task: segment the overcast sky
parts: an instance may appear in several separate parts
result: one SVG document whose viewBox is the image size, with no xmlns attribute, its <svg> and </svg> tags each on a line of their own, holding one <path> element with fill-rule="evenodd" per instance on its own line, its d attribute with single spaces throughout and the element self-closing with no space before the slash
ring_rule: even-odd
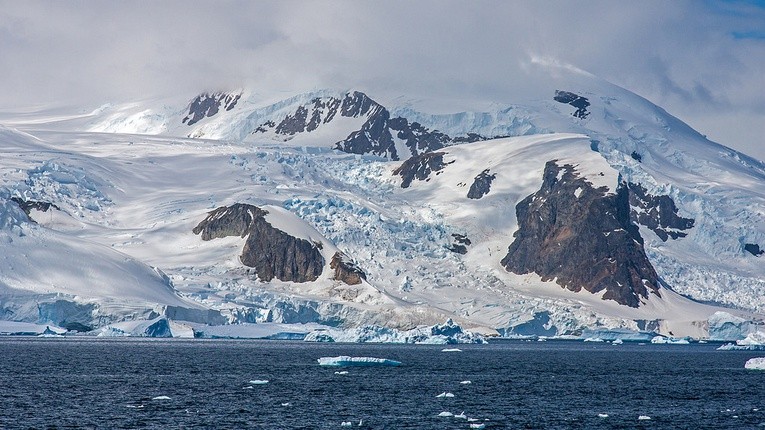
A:
<svg viewBox="0 0 765 430">
<path fill-rule="evenodd" d="M 314 88 L 361 88 L 376 93 L 490 100 L 509 103 L 527 87 L 522 65 L 534 57 L 550 58 L 581 68 L 646 97 L 716 141 L 765 160 L 765 1 L 480 1 L 248 1 L 0 1 L 0 107 L 6 109 L 46 103 L 95 106 L 99 104 L 170 95 L 192 96 L 202 90 L 250 87 L 266 93 L 303 91 Z"/>
</svg>

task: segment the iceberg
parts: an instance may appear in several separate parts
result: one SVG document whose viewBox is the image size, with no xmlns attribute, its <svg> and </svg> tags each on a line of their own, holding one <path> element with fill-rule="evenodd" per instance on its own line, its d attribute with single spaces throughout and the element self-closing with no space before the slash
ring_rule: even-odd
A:
<svg viewBox="0 0 765 430">
<path fill-rule="evenodd" d="M 481 423 L 471 423 L 470 426 L 471 429 L 483 429 L 487 426 L 485 424 Z"/>
<path fill-rule="evenodd" d="M 617 328 L 600 328 L 598 329 L 586 329 L 582 331 L 581 338 L 588 339 L 599 339 L 603 341 L 613 341 L 617 340 L 639 342 L 647 342 L 652 340 L 656 335 L 656 333 L 647 331 L 639 331 Z"/>
<path fill-rule="evenodd" d="M 463 385 L 472 384 L 472 381 L 468 380 L 464 380 L 459 383 Z"/>
<path fill-rule="evenodd" d="M 744 339 L 749 335 L 757 331 L 757 323 L 736 316 L 726 312 L 719 311 L 708 317 L 709 333 L 709 339 L 715 341 L 736 341 Z"/>
<path fill-rule="evenodd" d="M 445 324 L 419 327 L 404 331 L 372 325 L 345 330 L 323 328 L 309 333 L 305 336 L 304 341 L 311 342 L 336 342 L 359 343 L 398 343 L 421 344 L 435 344 L 448 345 L 472 343 L 481 344 L 486 343 L 484 336 L 480 334 L 465 330 L 449 318 Z"/>
<path fill-rule="evenodd" d="M 717 350 L 727 351 L 728 350 L 750 350 L 754 351 L 765 350 L 765 333 L 758 331 L 748 334 L 743 340 L 737 340 L 735 344 L 729 343 L 720 346 Z"/>
<path fill-rule="evenodd" d="M 746 369 L 755 370 L 765 370 L 765 357 L 758 357 L 756 358 L 748 359 L 744 366 Z"/>
<path fill-rule="evenodd" d="M 436 416 L 441 417 L 452 417 L 454 416 L 453 413 L 446 411 L 442 411 L 444 412 L 441 412 Z"/>
<path fill-rule="evenodd" d="M 248 383 L 255 385 L 264 385 L 269 383 L 269 380 L 252 380 Z"/>
<path fill-rule="evenodd" d="M 649 416 L 644 415 L 640 415 L 638 418 L 638 420 L 651 420 L 651 417 Z"/>
<path fill-rule="evenodd" d="M 462 350 L 458 348 L 444 348 L 446 349 L 442 349 L 441 352 L 462 352 Z"/>
<path fill-rule="evenodd" d="M 170 400 L 172 399 L 168 396 L 163 395 L 161 396 L 157 396 L 152 398 L 152 400 Z"/>
<path fill-rule="evenodd" d="M 369 357 L 336 356 L 338 357 L 322 357 L 317 360 L 320 366 L 342 367 L 351 366 L 401 366 L 401 362 L 389 359 Z"/>
<path fill-rule="evenodd" d="M 442 392 L 442 393 L 437 395 L 436 398 L 453 398 L 454 396 L 454 394 L 450 392 Z"/>
</svg>

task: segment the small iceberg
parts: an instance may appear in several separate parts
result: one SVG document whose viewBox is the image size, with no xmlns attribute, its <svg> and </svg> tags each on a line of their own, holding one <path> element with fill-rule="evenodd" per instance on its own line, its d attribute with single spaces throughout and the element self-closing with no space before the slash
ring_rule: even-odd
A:
<svg viewBox="0 0 765 430">
<path fill-rule="evenodd" d="M 339 375 L 346 375 L 350 373 L 347 371 L 335 371 L 334 374 Z"/>
<path fill-rule="evenodd" d="M 291 406 L 291 403 L 289 402 L 284 402 L 286 403 L 281 403 L 281 406 L 286 407 Z"/>
<path fill-rule="evenodd" d="M 442 393 L 437 395 L 436 398 L 450 398 L 454 397 L 454 394 L 450 392 L 442 392 Z"/>
<path fill-rule="evenodd" d="M 343 421 L 345 422 L 341 422 L 341 427 L 350 427 L 352 426 L 352 422 L 348 421 Z"/>
<path fill-rule="evenodd" d="M 487 426 L 485 424 L 481 423 L 471 423 L 470 426 L 471 429 L 483 429 Z"/>
<path fill-rule="evenodd" d="M 453 413 L 446 411 L 442 411 L 436 416 L 441 417 L 453 417 L 454 415 Z"/>
<path fill-rule="evenodd" d="M 152 400 L 170 400 L 172 399 L 168 396 L 162 395 L 164 396 L 157 396 L 152 398 Z"/>
<path fill-rule="evenodd" d="M 461 414 L 454 415 L 454 418 L 465 419 L 467 419 L 468 418 L 463 411 L 463 412 L 459 413 Z"/>
<path fill-rule="evenodd" d="M 349 366 L 400 366 L 402 363 L 398 361 L 388 359 L 371 357 L 361 357 L 340 356 L 336 357 L 322 357 L 317 360 L 320 366 L 344 367 Z"/>
<path fill-rule="evenodd" d="M 461 381 L 460 384 L 463 385 L 472 384 L 472 381 L 468 380 L 463 380 L 465 381 Z"/>
<path fill-rule="evenodd" d="M 646 415 L 640 415 L 638 418 L 638 420 L 651 420 L 651 417 Z"/>
<path fill-rule="evenodd" d="M 458 348 L 445 348 L 440 351 L 442 352 L 462 352 L 462 350 Z"/>
<path fill-rule="evenodd" d="M 601 338 L 595 337 L 589 337 L 584 339 L 584 342 L 594 342 L 601 343 L 605 341 Z"/>
<path fill-rule="evenodd" d="M 250 389 L 254 389 L 254 387 L 250 385 L 251 386 L 246 386 L 241 389 L 243 389 L 247 390 Z"/>
<path fill-rule="evenodd" d="M 607 418 L 610 416 L 607 414 L 603 413 L 599 413 L 598 416 L 600 418 Z"/>
<path fill-rule="evenodd" d="M 612 345 L 622 345 L 624 343 L 622 339 L 617 339 L 612 342 Z"/>
<path fill-rule="evenodd" d="M 269 383 L 269 380 L 252 380 L 248 383 L 255 385 L 264 385 Z"/>
<path fill-rule="evenodd" d="M 765 357 L 758 357 L 756 358 L 748 359 L 744 366 L 746 369 L 757 370 L 765 370 Z"/>
</svg>

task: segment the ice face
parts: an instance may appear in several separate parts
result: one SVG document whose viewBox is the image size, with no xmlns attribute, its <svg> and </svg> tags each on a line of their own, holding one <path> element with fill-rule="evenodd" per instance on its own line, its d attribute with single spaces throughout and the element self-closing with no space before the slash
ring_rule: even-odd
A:
<svg viewBox="0 0 765 430">
<path fill-rule="evenodd" d="M 357 366 L 401 366 L 401 362 L 389 359 L 369 357 L 336 356 L 338 357 L 322 357 L 317 360 L 320 366 L 336 367 Z"/>
</svg>

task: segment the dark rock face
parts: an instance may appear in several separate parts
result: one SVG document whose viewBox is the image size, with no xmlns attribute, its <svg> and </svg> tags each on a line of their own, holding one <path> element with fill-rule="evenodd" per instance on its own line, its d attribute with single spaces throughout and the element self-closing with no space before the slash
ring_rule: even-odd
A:
<svg viewBox="0 0 765 430">
<path fill-rule="evenodd" d="M 669 238 L 676 239 L 688 236 L 682 231 L 691 229 L 694 225 L 694 219 L 685 218 L 678 216 L 678 209 L 671 197 L 665 195 L 659 196 L 655 196 L 648 194 L 647 190 L 639 184 L 629 183 L 627 186 L 629 190 L 629 202 L 633 209 L 631 212 L 631 218 L 633 222 L 643 225 L 654 231 L 661 240 L 666 242 Z"/>
<path fill-rule="evenodd" d="M 303 282 L 314 281 L 321 275 L 325 261 L 318 245 L 303 239 L 296 238 L 272 226 L 264 219 L 267 212 L 253 205 L 235 204 L 229 207 L 221 207 L 209 213 L 205 219 L 193 229 L 194 234 L 202 234 L 203 240 L 233 236 L 247 237 L 240 260 L 245 265 L 253 268 L 260 279 L 267 282 L 275 277 L 283 281 Z"/>
<path fill-rule="evenodd" d="M 492 181 L 496 178 L 496 174 L 489 174 L 489 169 L 485 169 L 483 172 L 476 176 L 473 183 L 470 188 L 468 192 L 467 197 L 471 199 L 479 199 L 489 193 Z"/>
<path fill-rule="evenodd" d="M 492 139 L 504 137 L 509 137 L 507 136 L 500 136 L 488 137 L 475 133 L 467 133 L 467 135 L 454 137 L 452 140 L 453 143 L 470 143 Z"/>
<path fill-rule="evenodd" d="M 755 256 L 760 256 L 764 254 L 765 254 L 765 250 L 762 250 L 758 244 L 746 243 L 744 246 L 744 250 L 750 253 Z"/>
<path fill-rule="evenodd" d="M 554 160 L 546 164 L 540 190 L 521 201 L 516 207 L 519 230 L 514 234 L 515 239 L 501 263 L 508 271 L 519 274 L 536 273 L 546 280 L 556 279 L 558 284 L 572 291 L 584 290 L 594 293 L 606 290 L 603 297 L 631 307 L 639 307 L 641 298 L 647 298 L 650 292 L 659 295 L 660 280 L 645 253 L 638 228 L 631 222 L 628 188 L 620 185 L 615 194 L 607 194 L 604 188 L 597 189 L 578 175 L 572 165 L 559 166 Z"/>
<path fill-rule="evenodd" d="M 632 158 L 639 162 L 642 162 L 642 157 L 638 152 L 634 151 L 630 154 Z"/>
<path fill-rule="evenodd" d="M 54 204 L 47 202 L 38 201 L 24 200 L 18 197 L 11 197 L 11 201 L 15 202 L 24 212 L 31 221 L 34 222 L 30 216 L 32 210 L 37 210 L 42 212 L 46 212 L 52 209 L 60 210 L 60 208 Z"/>
<path fill-rule="evenodd" d="M 586 119 L 590 112 L 586 109 L 591 105 L 587 98 L 583 97 L 571 92 L 566 91 L 556 90 L 555 93 L 554 100 L 558 102 L 570 105 L 578 109 L 571 115 L 582 119 Z"/>
<path fill-rule="evenodd" d="M 188 114 L 183 118 L 182 122 L 190 126 L 196 123 L 206 117 L 211 117 L 218 113 L 221 108 L 227 111 L 233 109 L 240 98 L 242 94 L 212 93 L 203 93 L 195 98 L 190 104 Z"/>
<path fill-rule="evenodd" d="M 465 235 L 453 233 L 452 236 L 455 241 L 449 248 L 450 251 L 463 255 L 467 253 L 467 246 L 471 245 L 470 239 Z"/>
<path fill-rule="evenodd" d="M 217 238 L 222 238 L 232 236 L 244 237 L 250 233 L 250 228 L 256 219 L 262 218 L 268 213 L 256 206 L 237 203 L 228 207 L 220 207 L 208 213 L 208 216 L 192 230 L 194 234 L 202 234 L 202 239 L 207 241 Z"/>
<path fill-rule="evenodd" d="M 322 124 L 327 124 L 338 116 L 353 118 L 366 117 L 364 124 L 357 130 L 352 132 L 344 139 L 334 144 L 335 148 L 344 152 L 359 154 L 371 154 L 395 160 L 404 159 L 410 156 L 442 148 L 453 141 L 449 136 L 436 130 L 431 130 L 416 122 L 409 122 L 406 118 L 400 117 L 391 118 L 390 111 L 363 93 L 356 91 L 345 95 L 342 99 L 331 97 L 313 99 L 310 103 L 299 107 L 277 124 L 270 120 L 257 127 L 253 133 L 264 133 L 273 130 L 277 135 L 292 136 L 298 133 L 313 131 Z M 410 153 L 402 154 L 397 153 L 394 137 L 404 141 Z M 487 138 L 473 133 L 467 139 L 483 140 Z"/>
<path fill-rule="evenodd" d="M 431 173 L 438 175 L 445 166 L 455 162 L 445 163 L 443 160 L 444 152 L 427 152 L 407 159 L 400 167 L 394 170 L 393 174 L 402 177 L 401 188 L 408 188 L 414 179 L 422 181 L 429 181 Z"/>
<path fill-rule="evenodd" d="M 349 285 L 355 285 L 360 284 L 362 280 L 366 280 L 366 274 L 359 266 L 344 254 L 340 252 L 336 252 L 333 256 L 330 262 L 330 268 L 334 269 L 334 274 L 333 279 L 341 281 Z"/>
</svg>

